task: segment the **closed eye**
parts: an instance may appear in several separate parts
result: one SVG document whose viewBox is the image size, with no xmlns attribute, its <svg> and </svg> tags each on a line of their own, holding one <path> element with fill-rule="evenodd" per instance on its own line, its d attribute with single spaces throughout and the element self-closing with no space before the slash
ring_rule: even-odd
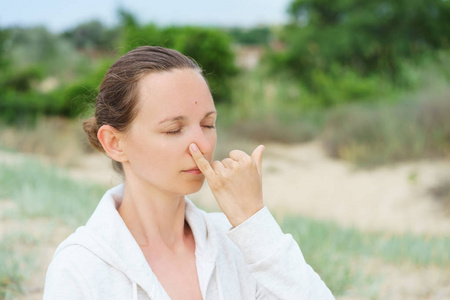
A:
<svg viewBox="0 0 450 300">
<path fill-rule="evenodd" d="M 170 135 L 174 135 L 179 134 L 181 133 L 181 129 L 178 129 L 178 130 L 166 132 L 166 134 Z"/>
</svg>

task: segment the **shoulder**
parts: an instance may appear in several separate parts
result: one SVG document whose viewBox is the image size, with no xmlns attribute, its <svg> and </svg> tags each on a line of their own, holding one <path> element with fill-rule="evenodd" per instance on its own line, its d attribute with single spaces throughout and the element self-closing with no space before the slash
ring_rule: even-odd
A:
<svg viewBox="0 0 450 300">
<path fill-rule="evenodd" d="M 122 286 L 124 282 L 129 282 L 124 274 L 116 270 L 109 264 L 83 243 L 79 243 L 81 234 L 77 232 L 70 236 L 58 247 L 48 268 L 45 282 L 44 299 L 94 299 L 99 292 L 106 293 L 111 292 L 111 285 L 107 282 L 115 282 L 116 287 Z"/>
<path fill-rule="evenodd" d="M 78 243 L 81 235 L 76 231 L 60 244 L 56 250 L 47 272 L 49 274 L 57 273 L 59 276 L 63 274 L 74 276 L 77 274 L 86 274 L 86 270 L 91 270 L 104 262 L 101 259 L 86 247 Z"/>
<path fill-rule="evenodd" d="M 48 268 L 45 282 L 44 299 L 54 299 L 58 298 L 73 299 L 74 295 L 78 295 L 81 297 L 89 297 L 90 293 L 89 282 L 85 275 L 86 273 L 85 268 L 90 265 L 89 259 L 91 253 L 82 247 L 77 245 L 71 245 L 58 252 L 56 252 Z"/>
<path fill-rule="evenodd" d="M 100 241 L 96 236 L 92 236 L 92 234 L 85 226 L 81 226 L 60 244 L 56 250 L 48 269 L 47 274 L 55 274 L 58 276 L 63 276 L 84 278 L 89 282 L 91 276 L 98 276 L 99 272 L 102 273 L 110 269 L 110 265 L 105 260 L 99 256 L 100 250 L 98 250 L 100 246 Z"/>
</svg>

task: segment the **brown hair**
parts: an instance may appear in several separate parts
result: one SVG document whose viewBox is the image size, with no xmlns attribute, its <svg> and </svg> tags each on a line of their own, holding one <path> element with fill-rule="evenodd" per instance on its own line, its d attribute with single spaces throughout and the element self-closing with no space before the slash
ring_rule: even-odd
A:
<svg viewBox="0 0 450 300">
<path fill-rule="evenodd" d="M 162 72 L 177 69 L 197 69 L 201 74 L 201 69 L 196 62 L 177 51 L 161 47 L 145 46 L 134 49 L 118 59 L 108 70 L 100 86 L 99 93 L 96 100 L 95 111 L 95 115 L 84 122 L 83 127 L 92 146 L 103 153 L 105 151 L 97 137 L 97 132 L 102 125 L 110 125 L 120 131 L 124 132 L 127 130 L 137 114 L 138 90 L 138 83 L 143 75 L 153 72 Z M 121 163 L 113 160 L 113 169 L 123 176 L 123 168 Z"/>
</svg>

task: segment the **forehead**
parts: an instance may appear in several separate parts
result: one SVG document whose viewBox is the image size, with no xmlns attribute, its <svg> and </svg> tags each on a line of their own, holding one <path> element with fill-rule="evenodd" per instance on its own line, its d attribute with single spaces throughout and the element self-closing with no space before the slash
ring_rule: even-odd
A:
<svg viewBox="0 0 450 300">
<path fill-rule="evenodd" d="M 198 113 L 203 113 L 214 108 L 214 103 L 208 87 L 202 75 L 197 70 L 191 69 L 175 69 L 175 70 L 146 74 L 140 80 L 138 84 L 138 104 L 139 110 L 138 115 L 154 120 L 164 118 L 173 115 L 188 115 Z"/>
</svg>

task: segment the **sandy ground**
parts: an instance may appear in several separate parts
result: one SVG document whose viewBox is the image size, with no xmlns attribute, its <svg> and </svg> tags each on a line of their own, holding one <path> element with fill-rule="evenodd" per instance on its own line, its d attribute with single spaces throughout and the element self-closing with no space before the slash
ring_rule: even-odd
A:
<svg viewBox="0 0 450 300">
<path fill-rule="evenodd" d="M 286 214 L 298 214 L 322 220 L 332 220 L 344 226 L 354 226 L 363 230 L 402 233 L 408 232 L 427 235 L 443 235 L 450 236 L 450 218 L 432 197 L 429 190 L 445 176 L 450 176 L 450 161 L 416 162 L 369 170 L 358 170 L 344 162 L 331 159 L 325 155 L 319 144 L 315 142 L 310 144 L 294 145 L 267 144 L 263 162 L 263 174 L 265 203 L 276 216 L 281 217 Z M 383 299 L 441 299 L 450 296 L 450 271 L 437 268 L 395 267 L 376 262 L 365 266 L 369 273 L 373 267 L 377 269 L 377 274 L 383 276 L 384 280 L 376 288 Z M 42 239 L 37 275 L 32 277 L 27 284 L 28 293 L 23 299 L 41 299 L 45 270 L 58 243 L 71 231 L 51 223 L 52 233 L 40 238 L 39 234 L 36 239 Z M 121 181 L 112 171 L 109 159 L 99 153 L 87 156 L 68 172 L 75 178 L 97 182 L 107 187 L 112 186 Z M 190 196 L 199 206 L 211 210 L 219 210 L 207 185 L 198 192 Z M 48 221 L 38 219 L 36 224 L 12 224 L 0 219 L 0 237 L 6 232 L 14 229 L 37 226 L 49 227 Z M 0 153 L 0 161 L 7 161 L 13 163 L 20 159 L 16 154 Z M 7 200 L 2 200 L 1 210 L 15 206 Z M 349 297 L 340 299 L 368 299 L 368 297 Z"/>
</svg>

